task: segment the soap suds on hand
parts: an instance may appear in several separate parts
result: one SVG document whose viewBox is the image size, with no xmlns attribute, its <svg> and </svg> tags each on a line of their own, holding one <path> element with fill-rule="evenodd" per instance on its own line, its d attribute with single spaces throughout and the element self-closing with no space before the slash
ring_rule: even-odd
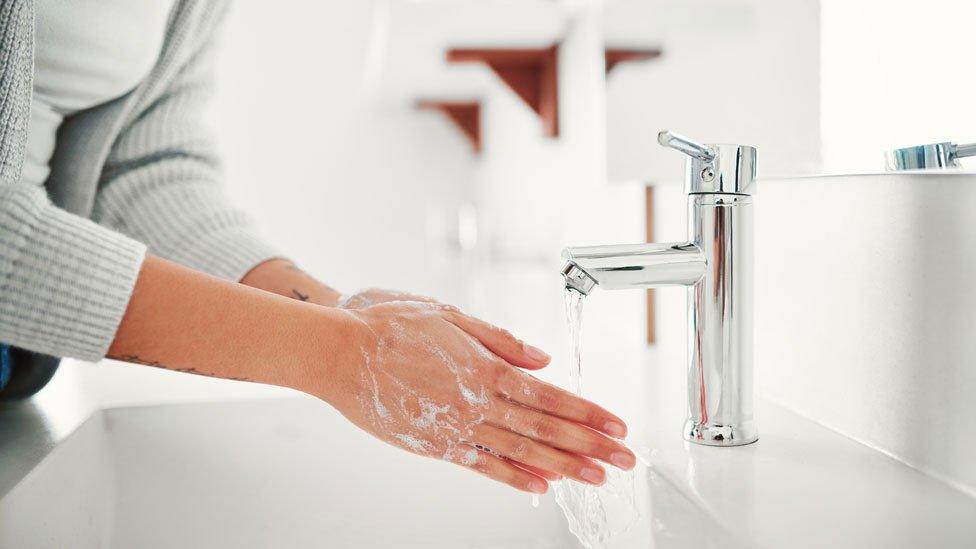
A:
<svg viewBox="0 0 976 549">
<path fill-rule="evenodd" d="M 398 434 L 394 436 L 411 450 L 417 453 L 426 453 L 429 449 L 430 444 L 426 441 L 420 440 L 413 436 L 404 434 Z"/>
<path fill-rule="evenodd" d="M 474 449 L 466 451 L 461 459 L 461 464 L 467 466 L 473 465 L 477 462 L 478 458 L 478 452 Z"/>
</svg>

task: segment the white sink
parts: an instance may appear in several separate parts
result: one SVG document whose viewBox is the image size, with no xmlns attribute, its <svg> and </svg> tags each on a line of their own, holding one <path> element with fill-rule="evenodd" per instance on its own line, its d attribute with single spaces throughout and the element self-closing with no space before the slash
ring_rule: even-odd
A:
<svg viewBox="0 0 976 549">
<path fill-rule="evenodd" d="M 447 464 L 409 455 L 358 432 L 325 405 L 308 398 L 109 409 L 95 414 L 0 501 L 0 547 L 223 547 L 246 548 L 281 547 L 465 548 L 555 549 L 579 547 L 551 496 L 544 496 L 538 509 L 532 507 L 530 497 Z M 651 489 L 642 488 L 642 505 L 656 508 L 653 521 L 646 520 L 612 543 L 611 547 L 721 547 L 722 531 L 703 511 L 661 476 L 643 468 Z"/>
<path fill-rule="evenodd" d="M 550 495 L 534 509 L 530 497 L 447 464 L 406 454 L 361 434 L 325 405 L 310 398 L 118 408 L 97 412 L 0 498 L 0 547 L 140 547 L 312 547 L 557 549 L 579 547 Z M 678 435 L 684 408 L 681 391 L 669 390 L 683 375 L 675 368 L 657 368 L 649 382 L 654 388 L 644 437 L 633 441 L 650 465 L 640 465 L 638 496 L 642 510 L 642 521 L 607 546 L 613 548 L 808 547 L 969 547 L 976 536 L 976 500 L 885 456 L 762 400 L 757 407 L 765 429 L 759 444 L 733 449 L 686 445 Z"/>
</svg>

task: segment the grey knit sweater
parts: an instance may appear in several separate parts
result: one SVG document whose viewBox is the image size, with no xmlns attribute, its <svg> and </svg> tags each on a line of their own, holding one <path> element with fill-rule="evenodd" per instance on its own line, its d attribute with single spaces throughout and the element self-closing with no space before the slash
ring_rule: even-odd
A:
<svg viewBox="0 0 976 549">
<path fill-rule="evenodd" d="M 219 169 L 211 139 L 201 124 L 203 108 L 213 86 L 214 35 L 226 9 L 226 0 L 180 0 L 174 6 L 160 58 L 146 79 L 130 93 L 118 99 L 68 118 L 59 130 L 49 178 L 43 188 L 21 182 L 32 94 L 34 25 L 33 0 L 0 0 L 0 342 L 38 352 L 93 361 L 104 357 L 126 309 L 146 250 L 196 269 L 237 281 L 253 266 L 279 254 L 256 235 L 247 216 L 229 205 L 221 191 Z"/>
</svg>

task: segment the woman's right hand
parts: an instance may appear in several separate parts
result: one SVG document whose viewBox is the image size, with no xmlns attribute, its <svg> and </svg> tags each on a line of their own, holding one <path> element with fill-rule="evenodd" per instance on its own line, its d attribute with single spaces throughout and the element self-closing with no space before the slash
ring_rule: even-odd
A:
<svg viewBox="0 0 976 549">
<path fill-rule="evenodd" d="M 546 493 L 548 481 L 566 477 L 594 485 L 603 484 L 606 472 L 597 460 L 630 470 L 636 463 L 635 455 L 618 440 L 627 434 L 622 420 L 599 406 L 539 380 L 522 370 L 540 369 L 549 363 L 548 355 L 518 340 L 507 332 L 443 304 L 397 301 L 346 312 L 357 321 L 348 359 L 341 362 L 339 377 L 328 382 L 328 389 L 309 390 L 328 401 L 356 425 L 380 439 L 417 454 L 443 459 L 479 472 L 524 491 Z"/>
</svg>

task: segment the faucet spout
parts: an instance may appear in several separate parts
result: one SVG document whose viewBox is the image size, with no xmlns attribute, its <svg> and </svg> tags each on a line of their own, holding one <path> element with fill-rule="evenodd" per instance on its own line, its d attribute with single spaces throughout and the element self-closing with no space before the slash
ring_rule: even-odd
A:
<svg viewBox="0 0 976 549">
<path fill-rule="evenodd" d="M 567 286 L 587 295 L 596 285 L 608 290 L 646 288 L 667 285 L 692 285 L 703 277 L 706 267 L 706 258 L 700 246 L 691 242 L 665 243 L 577 247 L 563 249 L 562 256 L 566 263 L 562 271 Z"/>
</svg>

